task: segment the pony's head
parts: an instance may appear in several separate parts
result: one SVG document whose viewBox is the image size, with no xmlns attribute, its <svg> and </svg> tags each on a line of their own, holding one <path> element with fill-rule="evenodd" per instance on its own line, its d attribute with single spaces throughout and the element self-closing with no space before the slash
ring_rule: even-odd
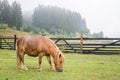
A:
<svg viewBox="0 0 120 80">
<path fill-rule="evenodd" d="M 64 71 L 63 70 L 64 57 L 63 53 L 61 51 L 60 50 L 57 55 L 56 60 L 55 67 L 56 71 L 60 72 Z"/>
</svg>

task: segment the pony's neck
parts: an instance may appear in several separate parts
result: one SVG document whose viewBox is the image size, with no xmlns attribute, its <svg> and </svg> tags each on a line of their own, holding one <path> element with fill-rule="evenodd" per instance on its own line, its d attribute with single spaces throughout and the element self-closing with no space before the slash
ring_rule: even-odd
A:
<svg viewBox="0 0 120 80">
<path fill-rule="evenodd" d="M 57 50 L 53 52 L 52 56 L 56 62 L 58 55 L 59 57 L 59 52 L 61 51 Z"/>
</svg>

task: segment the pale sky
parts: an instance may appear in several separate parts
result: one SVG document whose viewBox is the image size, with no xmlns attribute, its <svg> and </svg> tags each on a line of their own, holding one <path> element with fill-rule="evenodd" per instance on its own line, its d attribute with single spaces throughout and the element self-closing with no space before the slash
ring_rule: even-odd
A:
<svg viewBox="0 0 120 80">
<path fill-rule="evenodd" d="M 113 37 L 119 37 L 120 39 L 120 0 L 9 0 L 10 3 L 14 1 L 18 1 L 21 5 L 23 11 L 28 11 L 33 10 L 36 6 L 37 8 L 38 4 L 53 6 L 57 6 L 62 8 L 69 9 L 69 10 L 77 12 L 81 14 L 83 18 L 85 18 L 87 22 L 87 27 L 90 29 L 91 33 L 96 32 L 98 32 L 103 31 L 104 35 L 104 36 Z"/>
</svg>

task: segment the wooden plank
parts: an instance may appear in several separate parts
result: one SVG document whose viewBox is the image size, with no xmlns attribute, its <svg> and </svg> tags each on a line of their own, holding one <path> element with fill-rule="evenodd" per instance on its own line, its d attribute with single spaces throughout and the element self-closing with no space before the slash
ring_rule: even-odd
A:
<svg viewBox="0 0 120 80">
<path fill-rule="evenodd" d="M 118 51 L 88 51 L 87 50 L 83 51 L 84 53 L 91 54 L 91 53 L 96 54 L 120 54 L 120 52 Z"/>
<path fill-rule="evenodd" d="M 120 40 L 120 38 L 83 38 L 83 40 Z"/>
<path fill-rule="evenodd" d="M 120 38 L 83 38 L 83 40 L 120 40 Z M 65 40 L 80 40 L 80 38 L 50 38 L 53 40 L 58 40 L 56 39 Z"/>
<path fill-rule="evenodd" d="M 114 45 L 119 42 L 120 42 L 120 40 L 113 42 L 106 45 L 107 44 L 105 44 L 100 47 L 98 47 L 94 50 L 98 50 L 100 48 L 104 48 L 109 45 Z M 119 44 L 118 43 L 118 45 L 119 45 Z"/>
</svg>

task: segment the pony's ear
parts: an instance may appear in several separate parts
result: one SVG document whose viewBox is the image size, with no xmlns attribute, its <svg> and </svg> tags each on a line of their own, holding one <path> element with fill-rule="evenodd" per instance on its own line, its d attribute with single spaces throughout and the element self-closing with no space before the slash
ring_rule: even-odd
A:
<svg viewBox="0 0 120 80">
<path fill-rule="evenodd" d="M 63 55 L 59 54 L 59 58 L 61 58 L 61 56 Z"/>
</svg>

